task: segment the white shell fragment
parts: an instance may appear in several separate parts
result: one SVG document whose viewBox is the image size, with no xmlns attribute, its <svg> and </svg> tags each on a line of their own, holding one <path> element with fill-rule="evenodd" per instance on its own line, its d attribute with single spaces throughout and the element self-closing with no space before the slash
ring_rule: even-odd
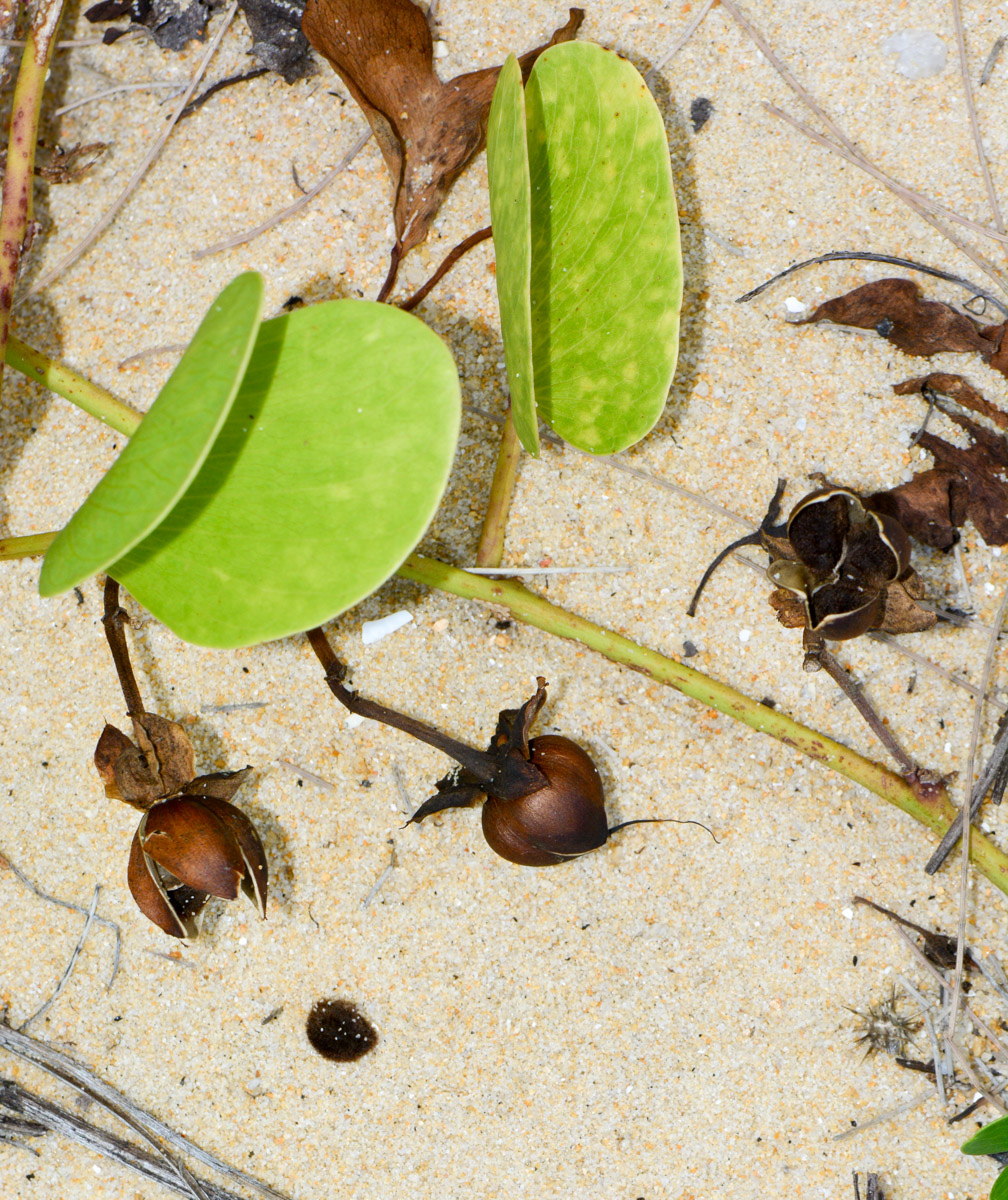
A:
<svg viewBox="0 0 1008 1200">
<path fill-rule="evenodd" d="M 787 312 L 794 314 L 800 313 L 805 311 L 808 306 L 796 297 L 790 296 L 784 300 L 784 306 Z"/>
<path fill-rule="evenodd" d="M 362 624 L 361 634 L 363 643 L 367 645 L 376 643 L 414 620 L 412 614 L 404 610 L 401 610 L 376 620 L 366 621 Z"/>
<path fill-rule="evenodd" d="M 941 38 L 929 31 L 918 29 L 907 29 L 892 34 L 881 43 L 884 54 L 897 54 L 896 70 L 910 80 L 920 80 L 937 75 L 944 69 L 947 59 L 947 48 Z"/>
</svg>

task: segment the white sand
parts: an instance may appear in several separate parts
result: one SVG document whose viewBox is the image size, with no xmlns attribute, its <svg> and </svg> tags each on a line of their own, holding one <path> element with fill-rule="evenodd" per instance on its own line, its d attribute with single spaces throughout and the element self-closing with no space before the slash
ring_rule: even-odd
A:
<svg viewBox="0 0 1008 1200">
<path fill-rule="evenodd" d="M 36 561 L 0 569 L 3 612 L 2 766 L 8 792 L 0 848 L 50 893 L 84 903 L 101 883 L 100 911 L 123 928 L 122 971 L 106 993 L 112 940 L 96 929 L 66 991 L 34 1033 L 62 1046 L 177 1128 L 298 1200 L 338 1197 L 850 1197 L 852 1170 L 878 1170 L 893 1200 L 984 1195 L 995 1169 L 958 1153 L 975 1120 L 948 1129 L 936 1100 L 844 1142 L 834 1135 L 928 1089 L 927 1079 L 854 1050 L 850 1012 L 887 991 L 894 972 L 923 978 L 882 917 L 849 906 L 857 892 L 950 931 L 956 919 L 957 869 L 923 875 L 934 839 L 905 815 L 784 747 L 584 649 L 521 626 L 501 631 L 487 609 L 394 581 L 334 624 L 332 636 L 365 692 L 482 744 L 500 707 L 524 700 L 540 672 L 552 683 L 543 723 L 582 741 L 598 758 L 614 816 L 675 815 L 709 822 L 721 844 L 693 826 L 634 828 L 603 851 L 551 870 L 516 869 L 485 849 L 476 813 L 457 813 L 403 831 L 397 769 L 415 806 L 446 767 L 444 758 L 370 722 L 350 730 L 301 638 L 227 654 L 188 648 L 143 613 L 133 641 L 140 684 L 152 708 L 189 724 L 203 769 L 257 767 L 239 800 L 264 831 L 272 873 L 268 922 L 239 906 L 212 905 L 204 939 L 179 951 L 135 910 L 124 881 L 135 813 L 105 799 L 90 758 L 104 719 L 120 719 L 122 703 L 101 630 L 99 582 L 58 600 L 39 600 Z M 871 335 L 785 325 L 787 296 L 808 304 L 887 272 L 875 265 L 839 264 L 802 273 L 745 307 L 734 298 L 793 261 L 840 247 L 899 253 L 978 279 L 979 271 L 879 185 L 765 114 L 763 99 L 807 115 L 722 9 L 716 8 L 655 85 L 668 124 L 683 224 L 686 288 L 681 366 L 665 416 L 627 461 L 757 521 L 781 474 L 794 501 L 817 469 L 866 492 L 907 477 L 920 400 L 891 395 L 890 384 L 927 369 Z M 214 294 L 240 269 L 263 271 L 270 314 L 290 296 L 374 295 L 387 267 L 388 177 L 374 144 L 303 214 L 246 246 L 193 263 L 190 253 L 261 220 L 296 197 L 290 166 L 309 184 L 337 162 L 364 123 L 327 67 L 291 89 L 271 77 L 223 93 L 182 126 L 99 245 L 15 319 L 16 331 L 145 408 L 176 359 L 169 351 L 119 371 L 123 358 L 187 339 Z M 674 656 L 692 639 L 696 666 L 880 759 L 883 753 L 828 679 L 803 675 L 798 635 L 777 627 L 761 577 L 734 562 L 718 573 L 694 621 L 683 610 L 706 562 L 740 527 L 681 497 L 574 453 L 551 450 L 523 464 L 508 532 L 506 563 L 633 564 L 629 574 L 551 578 L 533 584 L 554 600 Z M 865 152 L 899 178 L 982 222 L 989 219 L 964 111 L 949 6 L 928 0 L 835 6 L 750 0 L 748 10 L 786 61 Z M 122 445 L 118 435 L 7 373 L 0 442 L 4 532 L 46 531 L 66 520 Z M 109 139 L 111 151 L 80 185 L 40 189 L 41 266 L 55 264 L 113 197 L 165 120 L 156 96 L 135 92 L 79 109 L 45 127 L 60 142 Z M 973 709 L 967 692 L 920 668 L 891 649 L 862 640 L 841 652 L 914 757 L 939 771 L 964 771 Z M 18 1024 L 52 991 L 80 931 L 80 917 L 41 903 L 1 870 L 0 1000 Z M 468 402 L 500 412 L 503 375 L 489 243 L 472 253 L 419 310 L 455 349 Z M 441 3 L 442 77 L 531 48 L 567 17 L 564 5 Z M 158 1191 L 53 1138 L 34 1156 L 0 1145 L 0 1196 L 124 1200 Z M 496 450 L 495 426 L 467 414 L 449 493 L 423 545 L 451 562 L 471 563 Z M 199 60 L 127 41 L 61 54 L 48 109 L 120 81 L 184 77 Z M 590 4 L 583 32 L 646 67 L 677 39 L 696 4 Z M 380 1029 L 378 1049 L 350 1067 L 323 1062 L 307 1045 L 302 1026 L 312 1001 L 329 993 L 355 1000 Z M 482 160 L 457 184 L 428 241 L 405 261 L 403 287 L 420 284 L 451 245 L 489 220 Z M 904 27 L 939 33 L 951 52 L 943 74 L 915 83 L 898 74 L 881 41 Z M 987 632 L 944 628 L 905 641 L 944 668 L 978 679 Z M 1008 61 L 980 93 L 981 122 L 1000 189 L 1007 198 Z M 979 620 L 990 621 L 1008 575 L 969 526 L 962 551 Z M 983 879 L 970 892 L 972 946 L 1003 957 L 1005 898 Z M 966 4 L 973 79 L 1008 17 L 1008 4 Z M 973 359 L 947 355 L 930 368 L 963 372 L 992 399 L 1008 404 L 1006 381 Z M 961 603 L 952 560 L 923 552 L 917 560 L 935 599 Z M 361 645 L 361 624 L 404 608 L 414 621 L 375 645 Z M 210 78 L 244 66 L 244 25 L 229 33 Z M 701 94 L 714 102 L 711 121 L 694 137 L 688 107 Z M 0 1072 L 68 1098 L 8 1058 Z M 388 864 L 391 842 L 398 864 L 366 910 L 361 903 Z M 253 702 L 266 707 L 214 713 L 207 707 Z M 929 293 L 961 301 L 965 294 L 935 283 Z"/>
</svg>

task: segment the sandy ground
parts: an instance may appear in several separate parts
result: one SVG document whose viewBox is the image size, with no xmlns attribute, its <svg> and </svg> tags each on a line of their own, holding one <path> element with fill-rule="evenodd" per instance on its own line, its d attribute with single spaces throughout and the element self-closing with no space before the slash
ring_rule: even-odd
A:
<svg viewBox="0 0 1008 1200">
<path fill-rule="evenodd" d="M 134 909 L 124 878 L 135 813 L 106 799 L 89 759 L 104 719 L 120 717 L 122 702 L 101 631 L 99 581 L 54 601 L 37 597 L 37 561 L 2 565 L 0 768 L 7 794 L 0 849 L 49 893 L 84 904 L 101 884 L 99 912 L 122 927 L 122 966 L 110 991 L 111 935 L 93 931 L 67 989 L 33 1033 L 68 1050 L 164 1120 L 297 1200 L 331 1197 L 850 1197 L 852 1170 L 877 1170 L 894 1200 L 986 1195 L 995 1169 L 957 1151 L 976 1119 L 955 1127 L 933 1094 L 912 1110 L 839 1142 L 836 1135 L 928 1091 L 927 1079 L 855 1049 L 851 1012 L 886 993 L 896 973 L 931 989 L 883 918 L 850 906 L 858 892 L 947 930 L 957 919 L 957 870 L 924 876 L 932 837 L 906 816 L 786 748 L 594 654 L 445 595 L 394 581 L 333 624 L 332 637 L 366 691 L 479 744 L 540 673 L 553 685 L 542 722 L 583 742 L 598 759 L 614 816 L 675 815 L 709 823 L 720 844 L 692 825 L 632 829 L 599 853 L 547 871 L 512 867 L 487 850 L 472 812 L 405 829 L 399 783 L 415 806 L 446 767 L 440 756 L 372 723 L 350 729 L 301 638 L 228 654 L 190 648 L 136 609 L 135 660 L 149 706 L 188 725 L 203 769 L 256 766 L 239 799 L 264 832 L 272 875 L 267 923 L 240 906 L 211 905 L 203 939 L 179 950 Z M 808 304 L 886 272 L 873 264 L 836 264 L 802 273 L 745 307 L 735 297 L 790 263 L 832 249 L 899 253 L 977 279 L 979 270 L 879 185 L 766 114 L 763 100 L 806 114 L 725 11 L 717 7 L 654 84 L 667 123 L 683 224 L 686 291 L 680 367 L 665 415 L 625 462 L 756 520 L 782 474 L 796 500 L 816 470 L 868 491 L 908 477 L 922 404 L 889 388 L 923 368 L 872 335 L 786 325 L 788 296 Z M 271 314 L 289 297 L 374 296 L 388 262 L 388 178 L 374 143 L 302 214 L 243 247 L 194 262 L 191 253 L 264 218 L 296 197 L 290 165 L 310 184 L 338 161 L 365 123 L 328 67 L 292 88 L 271 76 L 221 94 L 173 133 L 162 155 L 96 248 L 16 316 L 17 332 L 146 408 L 178 355 L 168 348 L 121 368 L 124 358 L 185 342 L 214 294 L 239 270 L 262 270 Z M 699 650 L 690 663 L 878 758 L 883 753 L 828 679 L 803 674 L 798 636 L 777 626 L 762 578 L 736 561 L 720 571 L 694 621 L 683 612 L 703 566 L 740 526 L 653 482 L 548 446 L 539 462 L 523 462 L 507 536 L 506 563 L 631 567 L 628 572 L 534 581 L 551 599 L 677 657 L 688 638 Z M 962 97 L 950 7 L 930 0 L 831 5 L 749 0 L 747 12 L 862 150 L 895 176 L 984 223 L 989 218 Z M 66 520 L 121 447 L 121 437 L 10 373 L 5 380 L 0 457 L 3 532 L 46 531 Z M 31 271 L 54 264 L 116 194 L 165 120 L 156 94 L 132 91 L 44 121 L 47 138 L 112 143 L 84 183 L 38 189 L 44 230 Z M 937 770 L 963 772 L 973 716 L 969 692 L 888 647 L 861 640 L 841 653 L 914 757 Z M 18 1024 L 50 994 L 80 933 L 80 916 L 41 902 L 0 869 L 0 1000 Z M 472 253 L 419 311 L 455 350 L 467 403 L 500 413 L 504 378 L 489 243 Z M 533 46 L 566 18 L 565 6 L 540 0 L 491 6 L 444 0 L 438 18 L 443 78 Z M 0 1195 L 11 1198 L 156 1196 L 158 1190 L 53 1137 L 30 1154 L 0 1145 Z M 472 563 L 496 449 L 495 426 L 468 411 L 448 494 L 423 546 L 457 564 Z M 175 55 L 130 40 L 61 52 L 46 111 L 117 82 L 186 78 L 204 50 Z M 583 32 L 646 68 L 677 40 L 696 3 L 589 4 Z M 381 1033 L 376 1051 L 351 1066 L 322 1061 L 305 1041 L 305 1013 L 326 994 L 355 1000 Z M 402 287 L 422 283 L 449 247 L 489 219 L 482 158 L 458 183 L 427 242 L 405 261 Z M 988 632 L 946 626 L 905 642 L 936 665 L 978 680 Z M 882 40 L 911 27 L 933 31 L 950 50 L 943 72 L 915 83 L 898 74 Z M 976 616 L 991 621 L 1008 572 L 968 526 L 961 551 Z M 1007 197 L 1008 60 L 977 95 L 995 177 Z M 1005 898 L 982 879 L 970 888 L 970 942 L 1003 958 Z M 972 77 L 1008 24 L 1008 5 L 965 4 Z M 965 604 L 953 561 L 924 552 L 915 559 L 935 599 Z M 974 359 L 945 356 L 932 369 L 962 371 L 991 398 L 1008 404 L 1006 382 Z M 403 608 L 413 622 L 373 647 L 361 644 L 361 622 Z M 240 20 L 227 36 L 209 78 L 242 68 L 249 35 Z M 0 1073 L 73 1100 L 6 1056 Z M 688 110 L 700 95 L 713 101 L 713 117 L 694 135 Z M 66 35 L 90 33 L 75 5 Z M 397 866 L 365 905 L 393 850 Z M 958 301 L 964 294 L 935 282 L 929 293 Z"/>
</svg>

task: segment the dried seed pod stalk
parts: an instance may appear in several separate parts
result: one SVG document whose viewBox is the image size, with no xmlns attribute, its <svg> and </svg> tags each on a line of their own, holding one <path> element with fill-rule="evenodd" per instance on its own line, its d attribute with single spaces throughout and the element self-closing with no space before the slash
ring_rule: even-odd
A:
<svg viewBox="0 0 1008 1200">
<path fill-rule="evenodd" d="M 193 746 L 181 725 L 144 710 L 130 662 L 123 626 L 127 618 L 118 603 L 118 583 L 110 578 L 106 581 L 104 626 L 131 719 L 135 741 L 111 724 L 106 724 L 95 751 L 95 763 L 109 797 L 119 799 L 144 812 L 131 845 L 127 877 L 130 890 L 141 912 L 168 934 L 191 939 L 198 934 L 198 918 L 210 895 L 234 900 L 241 891 L 265 918 L 268 872 L 264 847 L 251 820 L 230 802 L 252 769 L 195 775 Z"/>
</svg>

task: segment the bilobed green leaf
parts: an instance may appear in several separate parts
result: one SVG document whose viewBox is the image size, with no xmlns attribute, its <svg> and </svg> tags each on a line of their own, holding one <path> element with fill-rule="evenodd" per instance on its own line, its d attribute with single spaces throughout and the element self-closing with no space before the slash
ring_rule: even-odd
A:
<svg viewBox="0 0 1008 1200">
<path fill-rule="evenodd" d="M 654 425 L 664 406 L 676 365 L 682 278 L 678 220 L 663 120 L 641 76 L 628 62 L 592 43 L 573 42 L 548 49 L 537 61 L 524 91 L 531 194 L 531 318 L 535 400 L 539 416 L 574 446 L 596 453 L 612 453 L 635 443 Z M 510 312 L 514 263 L 498 258 L 497 273 L 505 348 L 515 322 Z"/>
<path fill-rule="evenodd" d="M 321 624 L 369 594 L 395 571 L 423 534 L 440 500 L 455 452 L 460 408 L 459 382 L 453 359 L 441 340 L 416 317 L 390 306 L 357 300 L 338 300 L 306 307 L 263 323 L 234 405 L 203 466 L 181 500 L 145 540 L 112 566 L 109 571 L 149 610 L 183 639 L 211 647 L 232 648 L 291 634 Z"/>
<path fill-rule="evenodd" d="M 176 503 L 198 472 L 227 416 L 248 363 L 260 321 L 263 299 L 262 276 L 250 271 L 235 278 L 214 301 L 173 372 L 133 436 L 116 461 L 47 550 L 38 588 L 43 596 L 57 595 L 104 569 L 140 542 Z"/>
<path fill-rule="evenodd" d="M 975 1155 L 998 1153 L 1008 1151 L 1008 1116 L 1003 1116 L 986 1125 L 961 1146 L 961 1150 L 964 1154 Z"/>
<path fill-rule="evenodd" d="M 504 351 L 510 390 L 512 420 L 521 443 L 528 452 L 538 457 L 539 442 L 533 379 L 530 284 L 531 276 L 531 196 L 526 138 L 526 120 L 521 70 L 515 55 L 510 55 L 501 69 L 490 110 L 487 133 L 487 168 Z"/>
</svg>

